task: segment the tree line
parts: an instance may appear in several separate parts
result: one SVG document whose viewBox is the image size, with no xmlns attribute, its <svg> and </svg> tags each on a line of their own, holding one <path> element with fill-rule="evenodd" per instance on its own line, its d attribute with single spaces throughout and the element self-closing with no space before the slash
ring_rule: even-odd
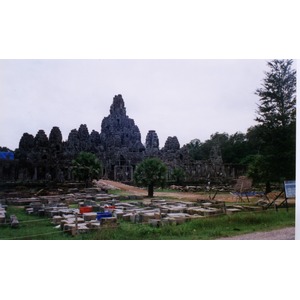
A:
<svg viewBox="0 0 300 300">
<path fill-rule="evenodd" d="M 231 135 L 217 132 L 211 135 L 211 138 L 202 143 L 199 139 L 194 139 L 187 145 L 191 158 L 195 160 L 209 160 L 211 150 L 214 146 L 218 146 L 222 154 L 223 163 L 230 164 L 244 165 L 247 170 L 247 175 L 253 179 L 255 183 L 265 183 L 265 193 L 271 192 L 271 182 L 279 183 L 285 180 L 291 180 L 295 179 L 296 158 L 296 71 L 293 67 L 293 60 L 280 60 L 276 59 L 271 61 L 267 62 L 268 69 L 265 74 L 261 87 L 254 92 L 258 97 L 258 101 L 255 120 L 257 124 L 249 128 L 246 133 L 238 132 Z M 164 183 L 165 179 L 162 169 L 161 162 L 150 160 L 144 161 L 137 169 L 135 176 L 135 182 L 143 184 L 147 184 L 149 188 L 149 194 L 153 195 L 153 184 Z M 153 172 L 155 163 L 157 166 L 157 173 Z"/>
</svg>

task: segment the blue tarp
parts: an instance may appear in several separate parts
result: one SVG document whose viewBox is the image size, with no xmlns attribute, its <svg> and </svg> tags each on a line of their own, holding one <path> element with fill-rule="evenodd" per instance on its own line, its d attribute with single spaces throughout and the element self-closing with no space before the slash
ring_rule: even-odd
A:
<svg viewBox="0 0 300 300">
<path fill-rule="evenodd" d="M 0 152 L 0 159 L 14 160 L 14 153 L 12 152 Z"/>
</svg>

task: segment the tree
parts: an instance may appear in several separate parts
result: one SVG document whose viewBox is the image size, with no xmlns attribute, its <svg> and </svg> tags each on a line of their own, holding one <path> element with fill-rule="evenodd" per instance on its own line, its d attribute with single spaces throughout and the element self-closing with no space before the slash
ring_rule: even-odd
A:
<svg viewBox="0 0 300 300">
<path fill-rule="evenodd" d="M 154 193 L 154 186 L 158 185 L 163 186 L 166 180 L 166 171 L 167 169 L 165 165 L 160 159 L 156 158 L 148 158 L 143 161 L 139 164 L 138 164 L 134 173 L 134 179 L 137 185 L 147 186 L 148 190 L 148 197 L 153 197 Z"/>
<path fill-rule="evenodd" d="M 258 107 L 256 120 L 262 125 L 268 128 L 283 128 L 295 121 L 296 115 L 296 70 L 292 69 L 293 60 L 274 60 L 267 63 L 271 71 L 265 73 L 266 76 L 263 82 L 262 87 L 256 90 L 255 94 L 260 97 L 260 103 Z"/>
<path fill-rule="evenodd" d="M 93 179 L 98 179 L 102 171 L 102 168 L 101 163 L 95 155 L 91 153 L 87 152 L 80 152 L 78 156 L 72 162 L 73 175 L 80 180 L 85 181 L 86 185 L 87 188 Z"/>
<path fill-rule="evenodd" d="M 265 77 L 262 84 L 262 87 L 256 90 L 255 94 L 260 97 L 255 119 L 258 123 L 256 133 L 258 133 L 258 137 L 261 142 L 259 156 L 254 161 L 252 167 L 250 164 L 250 169 L 255 170 L 263 177 L 266 184 L 267 192 L 271 181 L 281 181 L 285 179 L 291 179 L 295 178 L 295 169 L 296 117 L 296 70 L 292 69 L 293 60 L 274 60 L 267 63 L 270 70 L 265 73 Z M 266 170 L 261 170 L 262 167 Z"/>
</svg>

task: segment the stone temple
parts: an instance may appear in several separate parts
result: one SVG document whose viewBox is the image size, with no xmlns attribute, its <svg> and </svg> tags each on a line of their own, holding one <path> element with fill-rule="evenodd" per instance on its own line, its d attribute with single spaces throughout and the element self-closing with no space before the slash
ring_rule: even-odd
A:
<svg viewBox="0 0 300 300">
<path fill-rule="evenodd" d="M 204 178 L 229 177 L 235 177 L 237 171 L 231 166 L 227 166 L 223 164 L 220 151 L 216 145 L 212 150 L 210 160 L 193 160 L 190 155 L 188 145 L 181 147 L 176 136 L 168 137 L 164 145 L 160 150 L 159 143 L 159 138 L 155 130 L 149 130 L 143 145 L 140 131 L 134 120 L 127 116 L 125 104 L 122 95 L 116 95 L 111 106 L 109 115 L 102 120 L 101 132 L 93 130 L 90 134 L 86 124 L 81 124 L 78 129 L 71 130 L 66 141 L 63 141 L 61 132 L 58 127 L 53 127 L 48 137 L 44 130 L 39 130 L 35 136 L 25 132 L 19 141 L 19 147 L 15 152 L 15 159 L 11 161 L 0 159 L 0 178 L 5 180 L 20 181 L 36 181 L 51 180 L 60 182 L 73 180 L 72 167 L 72 160 L 82 151 L 92 152 L 101 160 L 103 168 L 102 178 L 132 183 L 134 171 L 138 163 L 149 157 L 158 157 L 168 166 L 168 179 L 172 181 L 172 174 L 175 168 L 181 168 L 184 172 L 186 182 L 195 182 Z"/>
</svg>

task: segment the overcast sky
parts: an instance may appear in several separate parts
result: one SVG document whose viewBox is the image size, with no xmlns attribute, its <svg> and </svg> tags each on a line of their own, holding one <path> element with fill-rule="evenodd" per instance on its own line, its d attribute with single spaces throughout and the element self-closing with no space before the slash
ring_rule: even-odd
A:
<svg viewBox="0 0 300 300">
<path fill-rule="evenodd" d="M 217 131 L 232 134 L 238 131 L 244 132 L 254 124 L 255 110 L 259 99 L 254 93 L 261 85 L 264 73 L 267 69 L 266 60 L 250 59 L 240 60 L 157 60 L 94 60 L 0 60 L 0 96 L 1 100 L 0 137 L 0 145 L 15 150 L 24 131 L 35 136 L 39 129 L 43 129 L 48 136 L 53 126 L 58 126 L 61 130 L 64 140 L 66 140 L 71 129 L 78 128 L 82 124 L 87 124 L 90 133 L 93 129 L 100 132 L 102 119 L 109 114 L 109 109 L 115 95 L 122 94 L 129 117 L 133 119 L 140 130 L 143 144 L 148 130 L 156 130 L 162 148 L 168 136 L 177 136 L 181 146 L 196 138 L 204 141 Z"/>
</svg>

